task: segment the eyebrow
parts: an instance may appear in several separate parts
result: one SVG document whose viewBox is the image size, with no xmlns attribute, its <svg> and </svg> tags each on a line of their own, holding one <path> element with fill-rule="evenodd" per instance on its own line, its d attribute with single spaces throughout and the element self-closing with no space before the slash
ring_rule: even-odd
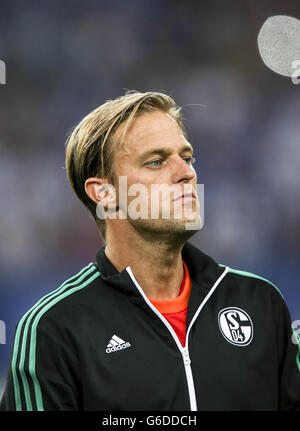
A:
<svg viewBox="0 0 300 431">
<path fill-rule="evenodd" d="M 139 157 L 139 161 L 145 160 L 146 159 L 150 156 L 156 154 L 163 156 L 167 156 L 171 154 L 173 152 L 169 149 L 162 147 L 158 148 L 155 148 L 144 153 Z M 186 144 L 180 148 L 180 154 L 187 151 L 192 153 L 193 155 L 193 148 L 190 144 Z"/>
</svg>

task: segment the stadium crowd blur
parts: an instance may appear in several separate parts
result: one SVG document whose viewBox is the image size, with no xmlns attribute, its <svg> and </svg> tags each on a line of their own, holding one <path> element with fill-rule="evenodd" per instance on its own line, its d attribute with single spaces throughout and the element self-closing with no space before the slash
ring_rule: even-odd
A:
<svg viewBox="0 0 300 431">
<path fill-rule="evenodd" d="M 86 114 L 101 104 L 124 93 L 126 89 L 164 91 L 173 96 L 178 104 L 183 106 L 183 113 L 191 142 L 195 150 L 198 183 L 205 184 L 205 227 L 191 241 L 219 262 L 266 277 L 280 288 L 289 307 L 293 320 L 300 318 L 299 276 L 300 238 L 300 86 L 266 68 L 259 56 L 257 45 L 257 33 L 269 15 L 283 14 L 300 18 L 300 3 L 293 1 L 243 1 L 179 2 L 163 0 L 141 1 L 137 0 L 81 1 L 64 2 L 53 0 L 47 2 L 6 2 L 1 4 L 0 27 L 0 57 L 6 64 L 6 85 L 0 85 L 0 266 L 1 270 L 0 305 L 0 319 L 6 323 L 6 344 L 0 345 L 0 381 L 6 375 L 15 326 L 22 315 L 43 295 L 56 288 L 64 281 L 95 259 L 95 253 L 103 243 L 97 232 L 93 219 L 71 191 L 64 168 L 64 144 L 69 130 Z"/>
</svg>

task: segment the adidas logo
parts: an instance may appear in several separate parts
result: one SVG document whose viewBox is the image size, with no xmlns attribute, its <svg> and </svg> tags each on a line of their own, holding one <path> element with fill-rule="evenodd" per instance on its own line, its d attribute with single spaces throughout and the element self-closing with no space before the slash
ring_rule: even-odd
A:
<svg viewBox="0 0 300 431">
<path fill-rule="evenodd" d="M 106 349 L 106 353 L 111 353 L 120 350 L 130 347 L 131 347 L 131 344 L 128 342 L 126 342 L 117 336 L 115 335 L 113 335 L 113 336 L 108 344 Z"/>
</svg>

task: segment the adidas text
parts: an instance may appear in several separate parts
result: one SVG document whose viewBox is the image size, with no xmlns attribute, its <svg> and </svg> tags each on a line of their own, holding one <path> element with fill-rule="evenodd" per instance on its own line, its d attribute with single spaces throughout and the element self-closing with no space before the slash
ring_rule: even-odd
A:
<svg viewBox="0 0 300 431">
<path fill-rule="evenodd" d="M 127 343 L 120 344 L 116 346 L 110 347 L 106 349 L 106 353 L 110 353 L 124 349 L 128 347 L 131 347 L 131 344 L 129 342 L 125 342 Z"/>
</svg>

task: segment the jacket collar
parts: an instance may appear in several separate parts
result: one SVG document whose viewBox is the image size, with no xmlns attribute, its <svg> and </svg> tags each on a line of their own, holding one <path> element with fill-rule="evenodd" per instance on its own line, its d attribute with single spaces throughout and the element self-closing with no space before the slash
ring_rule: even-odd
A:
<svg viewBox="0 0 300 431">
<path fill-rule="evenodd" d="M 210 257 L 194 246 L 187 242 L 182 249 L 182 256 L 188 268 L 192 282 L 192 286 L 188 304 L 186 323 L 188 327 L 199 306 L 205 298 L 207 294 L 224 270 Z M 102 280 L 114 289 L 125 294 L 128 300 L 142 309 L 153 317 L 153 312 L 147 304 L 134 283 L 126 269 L 126 268 L 119 273 L 107 257 L 105 253 L 105 245 L 97 252 L 97 264 L 100 271 Z"/>
<path fill-rule="evenodd" d="M 105 253 L 105 245 L 101 247 L 97 253 L 96 258 L 97 264 L 102 277 L 108 278 L 119 273 L 117 269 L 115 267 L 107 257 Z"/>
<path fill-rule="evenodd" d="M 188 268 L 192 282 L 192 287 L 196 284 L 204 293 L 208 292 L 218 277 L 220 276 L 223 271 L 215 261 L 192 244 L 188 242 L 183 246 L 182 253 L 182 257 Z M 96 257 L 97 263 L 102 279 L 106 282 L 126 291 L 126 293 L 135 296 L 140 296 L 126 269 L 119 272 L 118 271 L 107 257 L 105 253 L 105 246 L 102 246 L 98 252 Z"/>
</svg>

